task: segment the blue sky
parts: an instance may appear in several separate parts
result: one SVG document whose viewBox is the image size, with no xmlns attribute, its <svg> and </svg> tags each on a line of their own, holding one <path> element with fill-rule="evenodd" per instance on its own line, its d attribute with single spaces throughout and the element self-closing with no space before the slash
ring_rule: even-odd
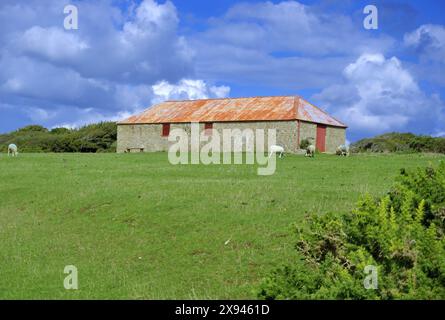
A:
<svg viewBox="0 0 445 320">
<path fill-rule="evenodd" d="M 26 0 L 19 1 L 1 0 L 0 8 L 0 132 L 7 132 L 28 124 L 40 124 L 50 128 L 59 126 L 74 127 L 103 120 L 119 120 L 166 99 L 282 95 L 301 95 L 349 125 L 347 136 L 349 141 L 390 131 L 410 132 L 440 136 L 445 134 L 445 1 L 358 1 L 354 0 L 288 1 L 204 1 L 104 0 L 92 1 Z M 370 3 L 378 8 L 378 30 L 366 30 L 363 26 L 363 8 Z M 63 7 L 71 3 L 78 8 L 79 29 L 65 31 Z"/>
</svg>

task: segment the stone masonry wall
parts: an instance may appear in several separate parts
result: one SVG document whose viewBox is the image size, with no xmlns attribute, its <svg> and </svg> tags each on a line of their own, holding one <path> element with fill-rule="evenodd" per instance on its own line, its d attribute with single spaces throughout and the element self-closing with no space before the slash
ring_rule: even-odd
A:
<svg viewBox="0 0 445 320">
<path fill-rule="evenodd" d="M 135 125 L 118 125 L 117 136 L 117 152 L 125 152 L 128 148 L 132 152 L 140 152 L 142 148 L 144 152 L 168 151 L 170 145 L 176 142 L 169 142 L 167 137 L 162 137 L 162 124 L 137 124 Z M 241 132 L 246 129 L 263 129 L 265 133 L 264 139 L 265 143 L 264 150 L 268 150 L 267 139 L 267 129 L 276 129 L 276 144 L 284 146 L 285 152 L 294 153 L 298 152 L 299 146 L 297 121 L 263 121 L 261 122 L 219 122 L 213 123 L 213 129 L 219 132 L 222 144 L 223 136 L 222 129 L 239 129 Z M 344 129 L 328 127 L 327 130 L 326 144 L 328 152 L 335 152 L 335 148 L 340 144 L 344 143 Z M 305 122 L 300 122 L 300 140 L 311 137 L 315 139 L 313 141 L 315 144 L 316 132 L 316 124 Z M 173 124 L 170 125 L 170 132 L 177 128 L 185 129 L 190 138 L 191 128 L 190 123 L 183 123 Z M 200 133 L 204 128 L 204 123 L 200 123 Z M 207 144 L 207 142 L 201 142 L 201 146 Z M 242 142 L 247 143 L 245 138 Z"/>
<path fill-rule="evenodd" d="M 168 151 L 169 146 L 175 142 L 169 142 L 167 137 L 162 137 L 162 124 L 137 124 L 135 125 L 118 125 L 117 152 L 124 152 L 128 149 L 138 152 L 142 149 L 146 152 Z M 219 132 L 221 140 L 221 149 L 222 151 L 223 129 L 239 129 L 242 135 L 244 129 L 263 129 L 265 143 L 264 150 L 268 150 L 267 140 L 267 129 L 276 129 L 276 143 L 283 146 L 286 152 L 296 152 L 298 145 L 296 140 L 297 134 L 297 127 L 295 121 L 266 121 L 262 122 L 221 122 L 213 123 L 213 129 Z M 190 123 L 170 124 L 170 132 L 177 128 L 181 128 L 185 130 L 190 137 L 191 131 L 191 127 Z M 200 133 L 204 128 L 204 123 L 200 123 Z M 243 142 L 248 145 L 246 138 Z M 207 142 L 202 142 L 201 145 L 207 144 Z M 255 144 L 254 140 L 250 141 Z"/>
<path fill-rule="evenodd" d="M 329 153 L 335 153 L 338 146 L 344 144 L 345 144 L 346 136 L 346 130 L 345 128 L 333 127 L 329 127 L 328 125 L 326 133 L 326 152 Z"/>
<path fill-rule="evenodd" d="M 316 124 L 302 121 L 300 121 L 300 142 L 305 139 L 309 139 L 309 142 L 313 143 L 315 146 L 316 132 Z"/>
</svg>

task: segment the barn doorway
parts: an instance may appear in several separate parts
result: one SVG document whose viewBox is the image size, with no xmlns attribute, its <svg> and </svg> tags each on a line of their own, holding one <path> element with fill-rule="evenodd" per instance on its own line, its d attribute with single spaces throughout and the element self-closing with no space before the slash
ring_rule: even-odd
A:
<svg viewBox="0 0 445 320">
<path fill-rule="evenodd" d="M 318 124 L 317 123 L 316 140 L 316 148 L 321 152 L 325 152 L 326 150 L 326 125 Z"/>
</svg>

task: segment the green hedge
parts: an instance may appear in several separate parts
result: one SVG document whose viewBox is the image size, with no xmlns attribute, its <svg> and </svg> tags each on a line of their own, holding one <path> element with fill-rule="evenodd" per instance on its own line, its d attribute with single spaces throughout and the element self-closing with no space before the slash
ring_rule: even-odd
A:
<svg viewBox="0 0 445 320">
<path fill-rule="evenodd" d="M 11 142 L 18 146 L 20 152 L 116 152 L 117 125 L 113 122 L 100 122 L 102 123 L 88 125 L 78 129 L 56 128 L 49 130 L 41 126 L 35 125 L 27 126 L 7 134 L 0 135 L 0 151 L 7 152 L 7 147 Z"/>
</svg>

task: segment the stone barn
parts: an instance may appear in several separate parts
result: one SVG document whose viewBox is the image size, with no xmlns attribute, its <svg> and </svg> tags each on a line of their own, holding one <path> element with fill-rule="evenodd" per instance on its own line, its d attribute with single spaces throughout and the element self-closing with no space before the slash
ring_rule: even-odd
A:
<svg viewBox="0 0 445 320">
<path fill-rule="evenodd" d="M 272 128 L 276 129 L 276 143 L 284 147 L 286 152 L 298 153 L 300 149 L 300 142 L 304 139 L 311 138 L 320 152 L 335 153 L 336 147 L 345 143 L 345 133 L 347 126 L 312 104 L 297 96 L 230 98 L 172 101 L 167 101 L 156 105 L 137 115 L 132 116 L 118 123 L 117 140 L 117 152 L 145 152 L 168 151 L 169 147 L 173 142 L 167 141 L 171 129 L 181 128 L 190 134 L 191 123 L 199 122 L 200 130 L 209 129 L 218 130 L 222 137 L 222 129 L 268 129 Z"/>
</svg>

